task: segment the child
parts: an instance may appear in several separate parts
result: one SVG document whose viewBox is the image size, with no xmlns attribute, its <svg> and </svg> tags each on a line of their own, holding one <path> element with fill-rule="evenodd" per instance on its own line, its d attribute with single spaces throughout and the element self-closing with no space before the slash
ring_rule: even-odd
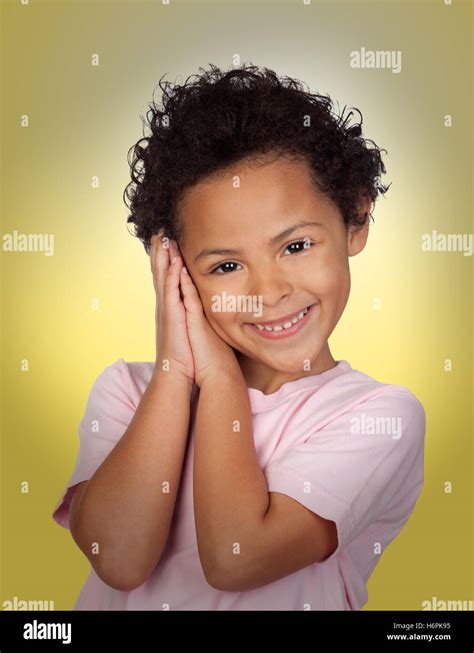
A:
<svg viewBox="0 0 474 653">
<path fill-rule="evenodd" d="M 164 84 L 162 109 L 153 102 L 147 114 L 151 134 L 134 145 L 131 182 L 126 188 L 134 231 L 150 256 L 156 299 L 156 361 L 126 363 L 121 357 L 103 370 L 93 385 L 80 426 L 80 451 L 65 493 L 52 516 L 67 529 L 91 563 L 90 574 L 73 608 L 79 610 L 360 610 L 367 601 L 366 581 L 386 548 L 411 515 L 423 484 L 425 412 L 417 398 L 405 387 L 376 380 L 333 356 L 327 343 L 347 304 L 350 288 L 349 258 L 361 252 L 367 241 L 372 202 L 388 189 L 378 182 L 384 167 L 378 147 L 361 137 L 361 123 L 350 127 L 346 116 L 334 113 L 331 98 L 306 92 L 301 83 L 251 65 L 224 72 L 213 66 L 181 85 Z"/>
</svg>

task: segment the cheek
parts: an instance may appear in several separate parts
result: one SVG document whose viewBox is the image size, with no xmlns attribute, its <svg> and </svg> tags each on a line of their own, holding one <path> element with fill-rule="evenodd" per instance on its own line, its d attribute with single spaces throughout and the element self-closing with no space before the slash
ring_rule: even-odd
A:
<svg viewBox="0 0 474 653">
<path fill-rule="evenodd" d="M 216 327 L 216 330 L 225 330 L 228 325 L 234 321 L 234 314 L 224 309 L 225 307 L 220 299 L 223 294 L 214 289 L 211 293 L 208 289 L 204 290 L 201 288 L 200 292 L 199 292 L 205 315 L 210 324 Z M 218 299 L 216 301 L 216 295 Z"/>
<path fill-rule="evenodd" d="M 200 298 L 206 316 L 211 313 L 212 299 L 213 294 L 207 284 L 202 282 L 199 278 L 197 274 L 192 275 L 193 281 Z M 198 278 L 198 281 L 195 279 Z"/>
<path fill-rule="evenodd" d="M 194 281 L 194 284 L 197 290 L 203 309 L 205 315 L 208 321 L 212 324 L 219 323 L 221 318 L 223 314 L 212 310 L 214 301 L 213 297 L 216 293 L 208 288 L 206 284 L 199 284 Z"/>
<path fill-rule="evenodd" d="M 315 292 L 323 299 L 334 299 L 346 297 L 350 287 L 350 272 L 347 259 L 337 257 L 328 256 L 324 260 L 320 260 L 312 272 L 312 281 Z"/>
</svg>

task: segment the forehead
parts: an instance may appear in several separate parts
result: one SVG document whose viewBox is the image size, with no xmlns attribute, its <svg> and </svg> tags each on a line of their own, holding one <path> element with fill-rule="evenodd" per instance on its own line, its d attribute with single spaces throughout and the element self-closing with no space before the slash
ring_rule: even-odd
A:
<svg viewBox="0 0 474 653">
<path fill-rule="evenodd" d="M 248 231 L 264 229 L 268 232 L 271 224 L 276 230 L 280 225 L 284 226 L 295 217 L 303 216 L 324 221 L 335 208 L 331 201 L 318 190 L 311 176 L 308 163 L 304 159 L 271 154 L 257 158 L 243 160 L 211 175 L 185 191 L 178 206 L 177 216 L 184 236 L 210 234 L 219 234 L 237 228 Z"/>
</svg>

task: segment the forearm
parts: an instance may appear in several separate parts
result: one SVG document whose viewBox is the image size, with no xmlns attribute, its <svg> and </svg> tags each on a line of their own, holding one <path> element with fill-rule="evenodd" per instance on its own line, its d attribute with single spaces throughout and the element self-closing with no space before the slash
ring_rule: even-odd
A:
<svg viewBox="0 0 474 653">
<path fill-rule="evenodd" d="M 166 372 L 159 372 L 153 376 L 127 429 L 117 444 L 91 478 L 81 498 L 74 531 L 74 538 L 104 582 L 132 583 L 146 578 L 159 561 L 167 540 L 180 480 L 189 426 L 191 384 L 184 379 Z"/>
<path fill-rule="evenodd" d="M 252 417 L 247 387 L 241 373 L 232 377 L 225 376 L 202 384 L 197 408 L 194 459 L 194 509 L 199 552 L 204 572 L 208 580 L 218 575 L 220 569 L 229 569 L 244 561 L 249 554 L 251 543 L 261 526 L 268 507 L 269 498 L 266 480 L 258 462 L 253 437 Z"/>
</svg>

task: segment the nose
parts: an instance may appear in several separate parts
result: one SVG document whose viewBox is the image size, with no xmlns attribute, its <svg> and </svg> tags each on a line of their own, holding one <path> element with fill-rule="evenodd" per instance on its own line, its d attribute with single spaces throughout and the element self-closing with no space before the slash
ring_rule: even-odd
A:
<svg viewBox="0 0 474 653">
<path fill-rule="evenodd" d="M 262 301 L 265 306 L 276 306 L 281 300 L 290 295 L 293 291 L 293 286 L 291 282 L 283 272 L 277 265 L 262 265 L 252 271 L 248 295 L 262 296 Z"/>
</svg>

